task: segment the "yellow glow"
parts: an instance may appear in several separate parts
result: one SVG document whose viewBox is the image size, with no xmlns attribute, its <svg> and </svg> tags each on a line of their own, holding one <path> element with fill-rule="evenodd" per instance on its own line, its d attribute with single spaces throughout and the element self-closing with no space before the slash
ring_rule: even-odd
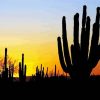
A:
<svg viewBox="0 0 100 100">
<path fill-rule="evenodd" d="M 45 69 L 45 72 L 47 67 L 49 68 L 49 73 L 55 70 L 54 69 L 55 63 L 57 66 L 57 73 L 59 69 L 59 73 L 61 74 L 63 73 L 62 69 L 60 65 L 58 54 L 57 43 L 57 38 L 55 35 L 55 40 L 47 41 L 40 38 L 42 40 L 35 42 L 37 41 L 35 41 L 31 39 L 27 41 L 29 42 L 26 42 L 27 40 L 26 41 L 22 39 L 22 40 L 17 38 L 13 38 L 9 36 L 9 38 L 5 37 L 7 38 L 2 38 L 0 41 L 3 41 L 3 43 L 0 43 L 0 55 L 3 56 L 4 56 L 4 48 L 7 47 L 8 49 L 8 56 L 12 58 L 13 59 L 17 60 L 17 62 L 20 62 L 21 60 L 21 56 L 23 52 L 25 56 L 25 63 L 27 66 L 27 76 L 32 76 L 30 75 L 35 74 L 36 67 L 41 65 L 42 64 Z M 95 69 L 94 69 L 92 73 L 95 74 L 99 74 L 98 69 L 100 65 L 99 63 Z M 72 44 L 72 39 L 73 41 L 72 37 L 69 36 L 68 39 L 69 37 L 69 51 L 70 49 L 70 44 Z M 17 75 L 19 74 L 15 75 L 15 76 L 19 76 Z M 5 41 L 6 40 L 8 41 Z"/>
<path fill-rule="evenodd" d="M 28 33 L 26 36 L 17 35 L 13 36 L 9 35 L 7 37 L 3 35 L 1 36 L 2 38 L 0 40 L 0 55 L 3 56 L 4 54 L 4 48 L 7 47 L 8 49 L 8 53 L 9 57 L 11 57 L 13 59 L 17 60 L 17 62 L 20 62 L 21 60 L 21 56 L 23 52 L 25 56 L 25 63 L 27 66 L 27 76 L 29 76 L 33 74 L 35 74 L 36 67 L 41 65 L 42 64 L 45 69 L 45 72 L 47 67 L 49 68 L 49 72 L 55 71 L 54 70 L 55 63 L 57 66 L 57 71 L 59 70 L 60 75 L 62 73 L 63 73 L 62 69 L 60 65 L 58 54 L 57 40 L 57 36 L 59 36 L 55 30 L 55 34 L 53 38 L 52 36 L 47 36 L 51 33 L 47 33 L 49 34 L 46 36 L 42 36 L 42 35 L 40 37 L 37 35 L 30 33 L 28 34 L 31 35 L 27 37 Z M 70 47 L 73 41 L 73 39 L 71 35 L 69 33 L 68 36 L 69 49 L 70 51 Z M 96 70 L 94 71 L 93 69 L 93 74 L 99 74 L 99 72 L 97 71 L 99 67 L 98 67 L 94 69 Z M 99 64 L 96 66 L 100 66 L 100 64 Z M 62 36 L 61 33 L 60 36 Z M 17 75 L 16 75 L 14 76 L 19 76 Z M 11 33 L 13 33 L 12 31 Z M 53 31 L 52 33 L 54 33 Z M 40 33 L 42 34 L 44 33 Z"/>
</svg>

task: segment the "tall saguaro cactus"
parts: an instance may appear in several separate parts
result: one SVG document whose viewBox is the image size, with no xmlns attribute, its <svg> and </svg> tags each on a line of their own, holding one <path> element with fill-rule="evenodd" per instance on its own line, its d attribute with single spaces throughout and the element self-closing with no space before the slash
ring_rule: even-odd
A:
<svg viewBox="0 0 100 100">
<path fill-rule="evenodd" d="M 8 74 L 7 61 L 7 48 L 5 48 L 5 52 L 4 63 L 4 68 L 2 73 L 2 77 L 4 80 L 8 80 Z"/>
<path fill-rule="evenodd" d="M 5 48 L 5 53 L 4 64 L 4 68 L 6 71 L 7 65 L 7 48 Z"/>
<path fill-rule="evenodd" d="M 26 64 L 24 67 L 24 54 L 22 54 L 22 62 L 23 63 L 19 62 L 19 80 L 22 82 L 26 80 Z"/>
<path fill-rule="evenodd" d="M 89 42 L 90 36 L 90 18 L 91 17 L 87 16 L 87 7 L 85 6 L 83 6 L 83 12 L 82 23 L 81 36 L 81 40 L 79 43 L 79 14 L 77 13 L 75 14 L 74 19 L 74 39 L 73 43 L 74 42 L 71 46 L 71 58 L 70 56 L 68 46 L 67 34 L 66 27 L 66 20 L 65 16 L 63 17 L 62 22 L 62 40 L 61 42 L 61 37 L 59 37 L 57 38 L 58 44 L 58 50 L 59 58 L 62 68 L 65 71 L 63 72 L 69 73 L 71 78 L 74 79 L 82 80 L 84 79 L 88 79 L 90 76 L 90 74 L 92 70 L 97 64 L 99 60 L 100 56 L 100 52 L 99 37 L 99 30 L 100 14 L 100 7 L 97 8 L 97 12 L 95 24 L 94 22 L 93 27 L 92 36 L 90 50 L 89 52 L 89 46 L 90 40 Z"/>
</svg>

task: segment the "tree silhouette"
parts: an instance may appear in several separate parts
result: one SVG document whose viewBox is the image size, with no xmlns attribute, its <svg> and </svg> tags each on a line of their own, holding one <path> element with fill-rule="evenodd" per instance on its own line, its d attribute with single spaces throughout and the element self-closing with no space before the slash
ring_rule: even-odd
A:
<svg viewBox="0 0 100 100">
<path fill-rule="evenodd" d="M 74 19 L 74 38 L 73 42 L 74 42 L 71 46 L 71 58 L 70 56 L 68 46 L 67 34 L 66 29 L 66 20 L 65 16 L 63 17 L 62 22 L 62 40 L 61 42 L 61 37 L 59 37 L 57 38 L 58 44 L 58 50 L 59 58 L 62 68 L 65 71 L 63 72 L 69 73 L 71 78 L 77 80 L 81 80 L 88 79 L 90 76 L 90 74 L 92 70 L 97 64 L 99 60 L 100 56 L 100 52 L 99 37 L 99 26 L 100 14 L 99 10 L 100 12 L 100 7 L 97 8 L 97 12 L 95 24 L 94 22 L 93 27 L 92 36 L 90 50 L 89 52 L 89 44 L 90 40 L 89 42 L 90 36 L 90 18 L 91 17 L 87 16 L 87 10 L 86 12 L 87 8 L 85 4 L 83 7 L 82 28 L 81 31 L 81 41 L 79 44 L 79 14 L 77 13 L 75 14 Z"/>
</svg>

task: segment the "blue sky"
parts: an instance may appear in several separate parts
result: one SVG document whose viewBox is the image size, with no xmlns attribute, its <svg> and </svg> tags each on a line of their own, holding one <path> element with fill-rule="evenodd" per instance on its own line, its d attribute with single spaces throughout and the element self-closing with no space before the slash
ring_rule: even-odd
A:
<svg viewBox="0 0 100 100">
<path fill-rule="evenodd" d="M 22 21 L 20 20 L 24 18 L 27 20 L 25 21 L 30 20 L 39 20 L 41 24 L 41 21 L 46 22 L 44 21 L 52 22 L 63 16 L 64 15 L 65 15 L 69 18 L 72 16 L 70 15 L 74 15 L 77 11 L 80 12 L 82 11 L 82 7 L 85 3 L 88 7 L 88 11 L 89 15 L 94 16 L 95 16 L 95 8 L 100 5 L 100 1 L 98 0 L 0 0 L 0 19 L 16 19 L 14 20 L 19 19 L 17 20 Z M 56 17 L 57 19 L 55 19 Z"/>
<path fill-rule="evenodd" d="M 70 42 L 71 40 L 72 42 L 72 37 L 70 40 L 70 36 L 71 38 L 73 34 L 73 17 L 75 13 L 79 12 L 80 16 L 80 24 L 81 26 L 82 9 L 84 4 L 86 4 L 88 7 L 87 12 L 88 10 L 88 14 L 91 18 L 91 25 L 93 24 L 95 19 L 96 13 L 96 7 L 99 6 L 100 6 L 100 1 L 98 0 L 0 0 L 0 47 L 1 45 L 3 46 L 16 45 L 23 44 L 40 43 L 41 45 L 41 40 L 43 43 L 52 42 L 50 43 L 55 42 L 56 44 L 56 39 L 58 35 L 62 35 L 61 34 L 62 29 L 61 28 L 62 16 L 66 16 L 67 25 L 67 29 Z"/>
<path fill-rule="evenodd" d="M 96 8 L 96 7 L 100 5 L 100 1 L 98 0 L 0 0 L 0 28 L 10 28 L 14 29 L 16 27 L 18 28 L 15 30 L 19 29 L 22 31 L 26 26 L 27 28 L 26 32 L 27 31 L 31 30 L 33 32 L 32 30 L 35 26 L 35 29 L 38 27 L 41 29 L 39 30 L 44 32 L 45 30 L 49 31 L 51 30 L 50 27 L 52 27 L 52 29 L 58 29 L 60 32 L 59 28 L 62 16 L 65 15 L 67 17 L 69 25 L 70 26 L 73 24 L 73 16 L 76 12 L 80 12 L 78 13 L 82 14 L 82 7 L 85 3 L 88 7 L 88 13 L 94 21 L 95 14 Z M 22 26 L 24 26 L 20 29 L 20 25 Z M 35 31 L 38 33 L 36 29 Z M 70 30 L 71 27 L 69 27 Z M 31 27 L 28 27 L 29 26 Z M 53 27 L 54 25 L 54 28 Z"/>
</svg>

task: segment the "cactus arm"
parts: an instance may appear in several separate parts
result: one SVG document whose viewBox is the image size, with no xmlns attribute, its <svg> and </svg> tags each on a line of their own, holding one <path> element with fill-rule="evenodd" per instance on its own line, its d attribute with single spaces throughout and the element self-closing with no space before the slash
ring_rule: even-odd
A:
<svg viewBox="0 0 100 100">
<path fill-rule="evenodd" d="M 74 44 L 75 46 L 79 45 L 79 14 L 77 12 L 74 17 Z"/>
<path fill-rule="evenodd" d="M 74 33 L 73 31 L 74 35 L 74 45 L 71 45 L 71 52 L 72 62 L 74 66 L 78 66 L 78 63 L 76 62 L 79 62 L 80 52 L 79 39 L 79 14 L 77 12 L 74 16 Z"/>
<path fill-rule="evenodd" d="M 61 38 L 59 36 L 57 40 L 58 40 L 58 51 L 60 63 L 62 67 L 62 69 L 65 71 L 63 72 L 68 72 L 68 68 L 67 68 L 65 63 L 64 60 L 62 48 L 61 42 Z"/>
<path fill-rule="evenodd" d="M 88 53 L 89 50 L 89 44 L 90 32 L 90 17 L 88 15 L 86 25 L 86 31 L 84 43 L 85 45 L 84 46 L 85 50 L 84 51 L 86 60 L 87 62 L 88 56 L 89 51 Z"/>
<path fill-rule="evenodd" d="M 86 21 L 87 11 L 87 7 L 85 6 L 83 6 L 83 13 L 82 20 L 82 24 L 81 37 L 81 47 L 83 50 L 84 46 L 84 39 L 85 41 L 84 37 L 85 38 L 84 34 L 85 36 L 84 32 L 85 34 L 85 29 Z"/>
<path fill-rule="evenodd" d="M 27 66 L 25 64 L 24 73 L 24 77 L 26 77 L 26 70 Z"/>
<path fill-rule="evenodd" d="M 97 9 L 96 21 L 93 26 L 93 33 L 91 43 L 90 53 L 89 58 L 89 63 L 91 64 L 91 68 L 95 67 L 98 62 L 98 58 L 100 58 L 98 56 L 100 55 L 98 55 L 100 51 L 99 50 L 100 46 L 98 46 L 99 40 L 99 27 L 100 13 L 99 14 L 100 9 L 99 6 Z"/>
<path fill-rule="evenodd" d="M 87 7 L 85 6 L 83 6 L 83 10 L 82 23 L 81 36 L 81 56 L 82 56 L 81 60 L 83 60 L 80 62 L 85 64 L 86 58 L 85 49 L 86 51 L 85 46 L 87 45 L 83 42 L 85 42 L 86 34 L 86 23 L 87 11 Z"/>
<path fill-rule="evenodd" d="M 86 20 L 87 12 L 87 8 L 85 4 L 83 7 L 83 12 L 82 23 L 82 27 L 85 28 Z"/>
<path fill-rule="evenodd" d="M 74 49 L 74 45 L 71 45 L 71 52 L 72 64 L 73 66 L 75 63 L 75 56 Z"/>
<path fill-rule="evenodd" d="M 98 61 L 97 55 L 98 47 L 98 43 L 99 39 L 100 38 L 96 37 L 100 35 L 95 31 L 97 31 L 96 28 L 96 24 L 94 24 L 93 27 L 93 32 L 91 44 L 90 53 L 89 58 L 89 62 L 91 65 L 91 67 L 95 67 Z"/>
<path fill-rule="evenodd" d="M 96 21 L 97 24 L 100 24 L 100 7 L 97 7 L 97 10 Z"/>
<path fill-rule="evenodd" d="M 84 34 L 85 36 L 85 31 L 86 21 L 87 11 L 87 7 L 85 6 L 83 6 L 83 10 L 82 23 L 81 36 L 81 47 L 83 50 L 84 46 L 84 39 L 85 41 L 84 37 L 85 38 Z"/>
<path fill-rule="evenodd" d="M 90 17 L 89 16 L 87 17 L 86 28 L 84 28 L 85 26 L 82 27 L 82 36 L 81 40 L 82 38 L 81 43 L 81 53 L 83 58 L 82 59 L 82 63 L 86 64 L 88 59 L 88 55 L 89 51 L 88 53 L 89 49 L 89 45 L 90 31 Z"/>
<path fill-rule="evenodd" d="M 100 14 L 98 14 L 99 12 L 97 7 L 97 12 L 96 21 L 93 26 L 93 32 L 91 44 L 91 50 L 97 46 L 99 41 L 99 24 L 98 21 L 99 23 L 98 17 L 99 19 Z"/>
<path fill-rule="evenodd" d="M 68 65 L 66 66 L 71 66 L 71 61 L 68 47 L 68 42 L 67 38 L 66 25 L 66 20 L 65 15 L 62 20 L 62 32 L 63 36 L 62 34 L 63 43 L 64 55 L 66 64 Z"/>
</svg>

